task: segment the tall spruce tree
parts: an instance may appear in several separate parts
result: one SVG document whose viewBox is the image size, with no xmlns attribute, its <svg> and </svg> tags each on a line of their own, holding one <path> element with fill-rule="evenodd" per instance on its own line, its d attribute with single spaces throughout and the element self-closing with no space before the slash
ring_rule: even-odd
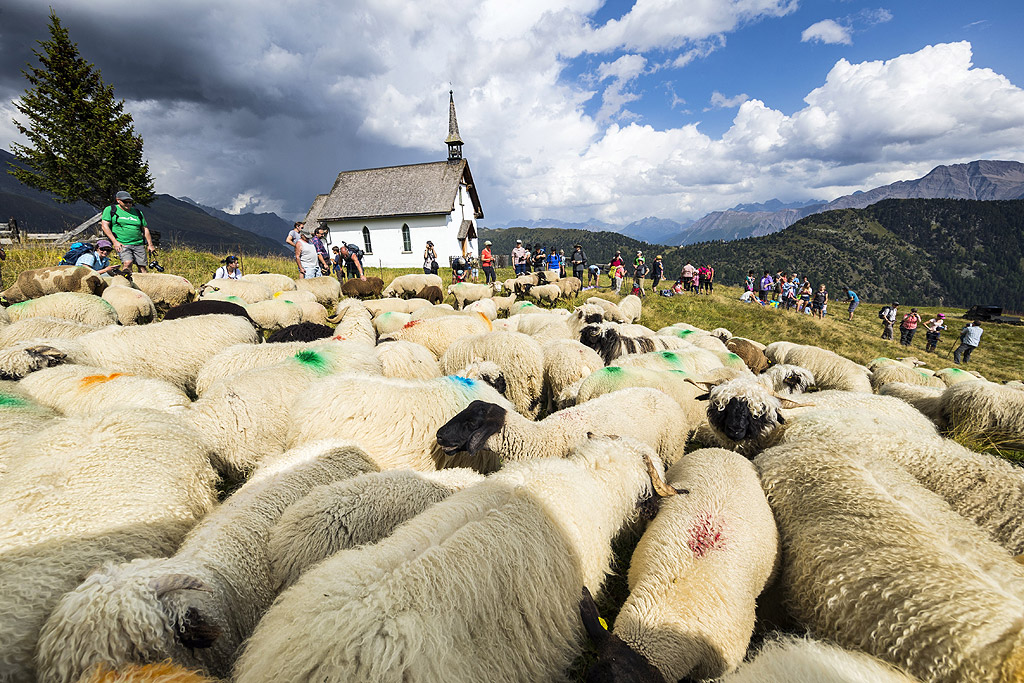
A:
<svg viewBox="0 0 1024 683">
<path fill-rule="evenodd" d="M 148 204 L 154 195 L 153 181 L 143 154 L 143 140 L 134 130 L 132 114 L 124 111 L 124 100 L 115 100 L 113 87 L 103 83 L 99 70 L 80 56 L 77 45 L 70 40 L 68 32 L 51 8 L 49 30 L 51 39 L 38 42 L 41 49 L 33 51 L 41 66 L 30 66 L 22 72 L 31 85 L 14 105 L 25 118 L 23 122 L 13 121 L 29 142 L 28 146 L 12 142 L 11 150 L 25 168 L 10 164 L 9 172 L 25 185 L 53 193 L 60 202 L 85 201 L 97 209 L 111 203 L 116 192 L 122 189 L 129 191 L 138 204 Z"/>
</svg>

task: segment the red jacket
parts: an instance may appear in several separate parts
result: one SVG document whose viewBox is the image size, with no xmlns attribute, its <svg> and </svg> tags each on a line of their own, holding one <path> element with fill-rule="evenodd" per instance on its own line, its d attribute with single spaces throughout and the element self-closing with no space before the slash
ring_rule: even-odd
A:
<svg viewBox="0 0 1024 683">
<path fill-rule="evenodd" d="M 482 266 L 487 267 L 491 266 L 493 261 L 492 253 L 489 247 L 485 247 L 481 252 L 480 257 Z"/>
</svg>

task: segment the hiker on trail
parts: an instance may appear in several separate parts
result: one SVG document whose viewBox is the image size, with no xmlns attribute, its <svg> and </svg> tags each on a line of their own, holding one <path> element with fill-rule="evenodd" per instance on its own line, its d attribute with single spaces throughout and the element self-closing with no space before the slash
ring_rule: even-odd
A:
<svg viewBox="0 0 1024 683">
<path fill-rule="evenodd" d="M 305 223 L 304 221 L 298 221 L 293 224 L 293 229 L 288 234 L 286 238 L 286 243 L 294 249 L 298 243 L 300 235 L 300 231 L 304 229 Z"/>
<path fill-rule="evenodd" d="M 641 251 L 638 251 L 634 261 L 634 286 L 643 290 L 643 280 L 647 271 L 646 260 Z"/>
<path fill-rule="evenodd" d="M 900 326 L 901 333 L 900 344 L 906 346 L 910 346 L 918 325 L 921 321 L 921 317 L 917 312 L 917 308 L 912 308 L 910 313 L 904 316 Z"/>
<path fill-rule="evenodd" d="M 318 257 L 315 247 L 311 244 L 311 236 L 309 232 L 304 229 L 298 231 L 299 239 L 295 247 L 295 257 L 299 270 L 301 279 L 307 279 L 320 276 Z"/>
<path fill-rule="evenodd" d="M 925 352 L 935 352 L 939 342 L 941 331 L 946 330 L 945 317 L 944 313 L 939 313 L 936 317 L 931 319 L 925 323 L 926 333 L 926 343 Z"/>
<path fill-rule="evenodd" d="M 860 301 L 858 295 L 853 290 L 848 288 L 847 291 L 847 297 L 846 302 L 850 304 L 848 310 L 849 316 L 849 320 L 852 321 L 854 316 L 854 312 L 859 305 Z"/>
<path fill-rule="evenodd" d="M 969 362 L 971 354 L 979 345 L 983 330 L 980 326 L 980 322 L 976 320 L 963 328 L 960 334 L 960 344 L 954 352 L 954 362 L 961 365 L 961 355 L 963 364 Z"/>
<path fill-rule="evenodd" d="M 485 276 L 485 283 L 495 282 L 496 278 L 494 267 L 494 259 L 491 248 L 492 244 L 491 240 L 485 240 L 483 249 L 480 254 L 480 261 L 481 267 Z"/>
<path fill-rule="evenodd" d="M 517 239 L 515 248 L 511 251 L 511 258 L 514 270 L 516 276 L 522 275 L 527 273 L 530 256 L 528 249 L 524 248 L 521 239 Z"/>
<path fill-rule="evenodd" d="M 86 266 L 92 268 L 96 273 L 101 275 L 109 273 L 118 267 L 111 265 L 109 256 L 112 250 L 112 246 L 111 242 L 105 239 L 100 239 L 96 244 L 95 248 L 85 252 L 78 257 L 73 265 L 78 266 Z"/>
<path fill-rule="evenodd" d="M 339 251 L 345 263 L 348 277 L 350 279 L 357 277 L 361 280 L 366 281 L 366 277 L 362 262 L 363 252 L 354 245 L 343 242 L 339 247 Z"/>
<path fill-rule="evenodd" d="M 223 265 L 218 268 L 215 273 L 214 279 L 232 279 L 239 280 L 243 276 L 238 257 L 234 255 L 229 255 L 222 261 Z"/>
<path fill-rule="evenodd" d="M 885 340 L 893 340 L 893 326 L 895 323 L 898 311 L 899 301 L 894 301 L 891 306 L 886 306 L 882 308 L 878 314 L 883 323 L 883 330 L 881 338 Z"/>
<path fill-rule="evenodd" d="M 587 258 L 584 252 L 583 252 L 581 244 L 575 244 L 570 260 L 572 266 L 573 276 L 579 278 L 583 283 L 584 271 L 587 265 Z"/>
<path fill-rule="evenodd" d="M 132 264 L 135 264 L 139 272 L 147 272 L 147 251 L 151 253 L 156 251 L 143 212 L 133 208 L 135 202 L 127 191 L 118 191 L 115 197 L 116 204 L 105 207 L 101 216 L 101 228 L 121 260 L 121 270 L 126 273 L 130 273 Z"/>
</svg>

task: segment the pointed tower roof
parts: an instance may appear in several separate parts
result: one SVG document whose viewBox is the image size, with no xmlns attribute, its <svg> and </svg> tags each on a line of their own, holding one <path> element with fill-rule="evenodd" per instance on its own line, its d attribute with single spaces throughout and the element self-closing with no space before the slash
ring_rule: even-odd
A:
<svg viewBox="0 0 1024 683">
<path fill-rule="evenodd" d="M 462 145 L 464 144 L 459 133 L 453 96 L 453 91 L 450 89 L 449 128 L 449 132 L 445 142 L 448 146 L 448 161 L 451 162 L 457 161 L 462 159 Z"/>
</svg>

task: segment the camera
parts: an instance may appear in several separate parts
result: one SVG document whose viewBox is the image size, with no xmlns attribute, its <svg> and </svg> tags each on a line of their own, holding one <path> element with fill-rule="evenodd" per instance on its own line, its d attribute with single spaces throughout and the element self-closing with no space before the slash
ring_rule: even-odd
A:
<svg viewBox="0 0 1024 683">
<path fill-rule="evenodd" d="M 161 273 L 165 271 L 165 269 L 157 260 L 149 261 L 148 267 Z"/>
</svg>

